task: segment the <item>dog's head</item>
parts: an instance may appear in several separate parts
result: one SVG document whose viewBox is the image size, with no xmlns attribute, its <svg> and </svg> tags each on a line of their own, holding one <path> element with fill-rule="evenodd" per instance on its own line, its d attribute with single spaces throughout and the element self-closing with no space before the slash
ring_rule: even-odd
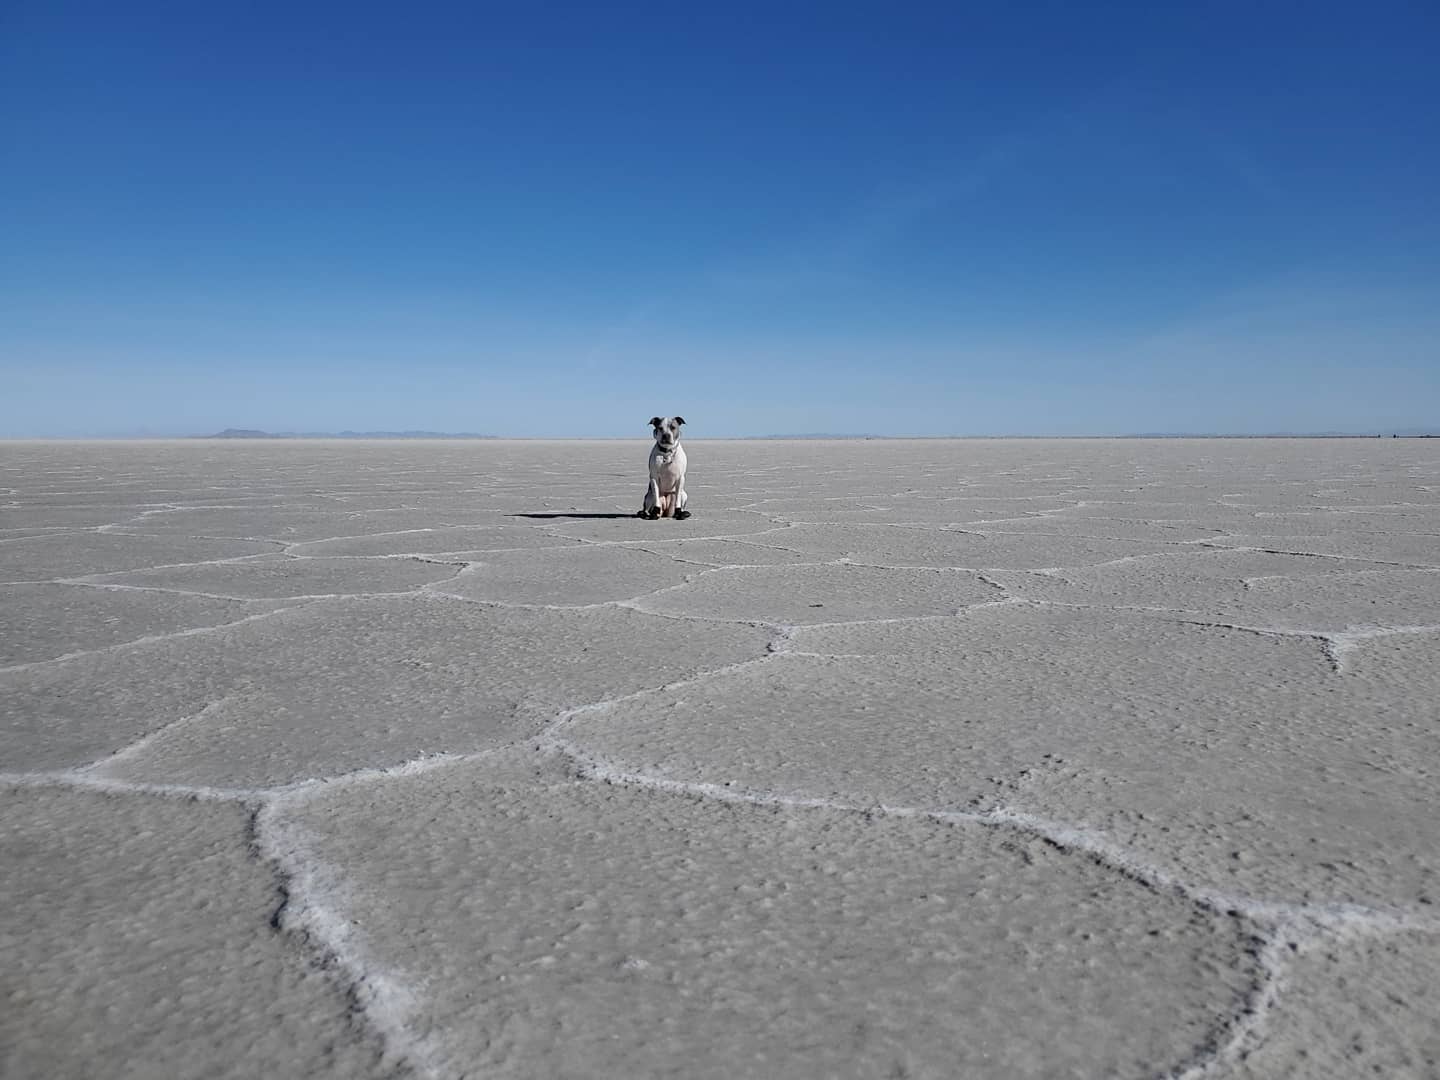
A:
<svg viewBox="0 0 1440 1080">
<path fill-rule="evenodd" d="M 678 445 L 680 437 L 680 428 L 685 422 L 684 417 L 661 417 L 657 416 L 650 419 L 656 444 L 663 450 L 668 451 Z"/>
</svg>

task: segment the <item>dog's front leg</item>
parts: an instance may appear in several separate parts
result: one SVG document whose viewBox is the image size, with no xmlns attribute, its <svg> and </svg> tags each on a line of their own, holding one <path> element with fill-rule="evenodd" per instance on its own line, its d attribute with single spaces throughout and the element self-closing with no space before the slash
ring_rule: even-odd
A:
<svg viewBox="0 0 1440 1080">
<path fill-rule="evenodd" d="M 674 502 L 674 519 L 682 520 L 690 516 L 689 511 L 685 509 L 688 497 L 684 487 L 684 478 L 683 473 L 678 480 L 676 489 L 673 494 Z"/>
<path fill-rule="evenodd" d="M 644 497 L 643 506 L 639 516 L 652 519 L 658 518 L 660 511 L 660 494 L 657 478 L 651 477 Z"/>
</svg>

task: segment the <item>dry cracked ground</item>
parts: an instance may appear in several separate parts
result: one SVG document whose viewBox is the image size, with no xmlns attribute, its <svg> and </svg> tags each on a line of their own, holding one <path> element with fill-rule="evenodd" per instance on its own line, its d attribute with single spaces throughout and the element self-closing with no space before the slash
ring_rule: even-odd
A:
<svg viewBox="0 0 1440 1080">
<path fill-rule="evenodd" d="M 691 443 L 691 520 L 637 521 L 647 448 L 641 443 L 256 443 L 6 444 L 0 454 L 0 1073 L 7 1077 L 1437 1077 L 1440 1067 L 1440 442 L 1388 440 Z"/>
</svg>

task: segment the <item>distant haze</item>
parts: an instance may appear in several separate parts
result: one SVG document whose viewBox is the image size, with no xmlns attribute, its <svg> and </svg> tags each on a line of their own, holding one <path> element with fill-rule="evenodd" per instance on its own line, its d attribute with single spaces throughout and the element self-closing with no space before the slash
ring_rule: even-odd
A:
<svg viewBox="0 0 1440 1080">
<path fill-rule="evenodd" d="M 237 429 L 231 428 L 205 437 L 217 439 L 267 439 L 271 438 L 300 439 L 478 439 L 491 437 L 468 432 L 452 433 L 419 430 L 401 431 L 374 431 L 360 432 L 348 430 L 337 432 L 289 432 L 273 433 L 255 429 Z"/>
</svg>

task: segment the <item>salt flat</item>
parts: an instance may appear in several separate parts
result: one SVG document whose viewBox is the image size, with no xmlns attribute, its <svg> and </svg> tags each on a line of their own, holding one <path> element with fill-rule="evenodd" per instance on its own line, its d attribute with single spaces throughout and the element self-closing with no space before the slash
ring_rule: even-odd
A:
<svg viewBox="0 0 1440 1080">
<path fill-rule="evenodd" d="M 618 442 L 0 443 L 0 1075 L 7 1077 L 1440 1077 L 1440 441 L 1380 440 L 689 442 L 692 519 L 639 521 L 647 444 Z"/>
</svg>

